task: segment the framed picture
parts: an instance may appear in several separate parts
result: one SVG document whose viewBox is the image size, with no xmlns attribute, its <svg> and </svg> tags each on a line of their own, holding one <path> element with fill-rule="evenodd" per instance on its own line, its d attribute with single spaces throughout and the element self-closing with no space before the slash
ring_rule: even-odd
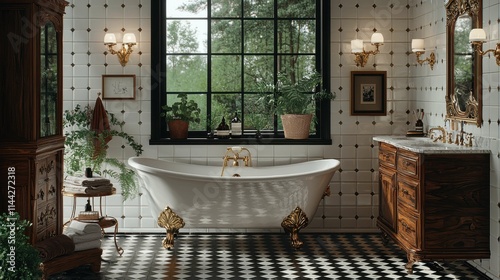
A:
<svg viewBox="0 0 500 280">
<path fill-rule="evenodd" d="M 103 99 L 135 99 L 136 77 L 135 75 L 102 75 L 102 87 Z"/>
<path fill-rule="evenodd" d="M 386 87 L 387 71 L 351 71 L 351 115 L 364 115 L 379 116 L 386 115 L 387 111 L 387 102 Z"/>
</svg>

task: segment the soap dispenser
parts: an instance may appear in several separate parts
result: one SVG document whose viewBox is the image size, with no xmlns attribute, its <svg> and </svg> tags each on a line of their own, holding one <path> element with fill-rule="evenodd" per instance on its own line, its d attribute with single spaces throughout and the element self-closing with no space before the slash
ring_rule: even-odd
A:
<svg viewBox="0 0 500 280">
<path fill-rule="evenodd" d="M 216 137 L 220 139 L 225 139 L 229 138 L 230 134 L 229 126 L 226 122 L 224 117 L 222 117 L 222 120 L 220 124 L 218 125 L 216 133 Z"/>
<path fill-rule="evenodd" d="M 236 111 L 235 115 L 231 121 L 231 137 L 236 138 L 238 138 L 242 136 L 242 124 L 237 112 Z"/>
</svg>

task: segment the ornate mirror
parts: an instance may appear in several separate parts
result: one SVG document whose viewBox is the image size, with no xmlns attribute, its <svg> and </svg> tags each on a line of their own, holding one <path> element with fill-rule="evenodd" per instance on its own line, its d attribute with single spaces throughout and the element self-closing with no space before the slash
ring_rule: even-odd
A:
<svg viewBox="0 0 500 280">
<path fill-rule="evenodd" d="M 447 19 L 447 83 L 446 106 L 446 118 L 456 120 L 474 123 L 481 127 L 482 119 L 482 85 L 481 81 L 482 73 L 482 57 L 474 51 L 469 41 L 469 33 L 474 28 L 481 28 L 482 22 L 482 9 L 481 0 L 449 0 L 446 5 Z"/>
</svg>

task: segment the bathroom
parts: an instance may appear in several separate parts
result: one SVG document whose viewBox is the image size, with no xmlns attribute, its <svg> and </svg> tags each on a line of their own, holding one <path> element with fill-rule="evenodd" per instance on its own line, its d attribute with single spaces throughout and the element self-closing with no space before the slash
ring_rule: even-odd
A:
<svg viewBox="0 0 500 280">
<path fill-rule="evenodd" d="M 342 169 L 333 176 L 330 195 L 321 202 L 315 217 L 305 232 L 371 233 L 379 231 L 376 225 L 378 211 L 378 148 L 372 137 L 378 135 L 403 135 L 414 128 L 414 120 L 411 112 L 417 108 L 425 110 L 424 127 L 445 126 L 446 104 L 446 21 L 445 0 L 331 0 L 330 84 L 337 97 L 331 104 L 331 145 L 246 145 L 251 151 L 254 164 L 260 166 L 280 165 L 325 158 L 339 159 Z M 227 145 L 150 145 L 151 125 L 151 16 L 149 0 L 70 0 L 64 18 L 63 43 L 63 110 L 70 110 L 77 105 L 94 104 L 98 93 L 102 91 L 101 76 L 105 74 L 136 74 L 136 95 L 134 100 L 104 100 L 104 107 L 125 123 L 124 130 L 143 144 L 143 156 L 180 162 L 207 165 L 219 165 Z M 481 127 L 467 123 L 463 130 L 473 134 L 478 142 L 491 150 L 490 163 L 490 243 L 491 259 L 474 260 L 477 269 L 492 277 L 500 277 L 500 210 L 498 206 L 500 191 L 500 69 L 492 55 L 483 57 L 482 92 L 483 96 L 482 117 L 484 121 Z M 387 116 L 351 116 L 350 111 L 351 71 L 387 71 Z M 120 233 L 165 232 L 156 225 L 156 218 L 150 214 L 147 200 L 140 196 L 124 202 L 119 195 L 106 197 L 104 211 L 118 220 Z M 119 33 L 122 28 L 134 31 L 138 42 L 126 66 L 122 67 L 114 56 L 104 55 L 105 47 L 102 42 L 105 26 L 110 32 Z M 357 67 L 350 49 L 352 40 L 357 38 L 368 41 L 374 27 L 384 36 L 384 45 L 380 47 L 380 53 L 370 56 L 365 67 Z M 488 37 L 486 47 L 493 48 L 498 40 L 500 5 L 499 0 L 483 0 L 483 25 Z M 427 52 L 422 57 L 433 51 L 437 58 L 432 70 L 428 64 L 419 65 L 410 49 L 413 38 L 424 38 Z M 122 142 L 115 138 L 109 143 L 111 156 L 125 160 L 135 155 L 122 147 Z M 73 200 L 64 197 L 64 221 L 70 216 Z M 374 48 L 365 42 L 365 49 Z"/>
</svg>

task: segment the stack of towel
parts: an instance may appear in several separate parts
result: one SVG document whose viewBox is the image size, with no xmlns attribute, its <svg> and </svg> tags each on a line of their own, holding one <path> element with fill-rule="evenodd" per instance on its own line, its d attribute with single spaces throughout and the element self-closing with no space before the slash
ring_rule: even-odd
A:
<svg viewBox="0 0 500 280">
<path fill-rule="evenodd" d="M 96 223 L 85 223 L 74 220 L 63 230 L 63 234 L 67 236 L 72 240 L 75 245 L 74 251 L 80 251 L 95 248 L 100 248 L 101 244 L 102 231 L 100 226 Z"/>
<path fill-rule="evenodd" d="M 75 249 L 75 245 L 69 237 L 64 235 L 57 235 L 36 243 L 35 247 L 38 251 L 42 262 L 48 261 L 54 258 L 65 255 L 73 253 Z"/>
<path fill-rule="evenodd" d="M 90 178 L 84 177 L 70 176 L 66 176 L 64 180 L 64 192 L 71 193 L 96 195 L 99 194 L 111 194 L 113 191 L 113 186 L 109 179 L 104 178 L 96 176 Z"/>
</svg>

